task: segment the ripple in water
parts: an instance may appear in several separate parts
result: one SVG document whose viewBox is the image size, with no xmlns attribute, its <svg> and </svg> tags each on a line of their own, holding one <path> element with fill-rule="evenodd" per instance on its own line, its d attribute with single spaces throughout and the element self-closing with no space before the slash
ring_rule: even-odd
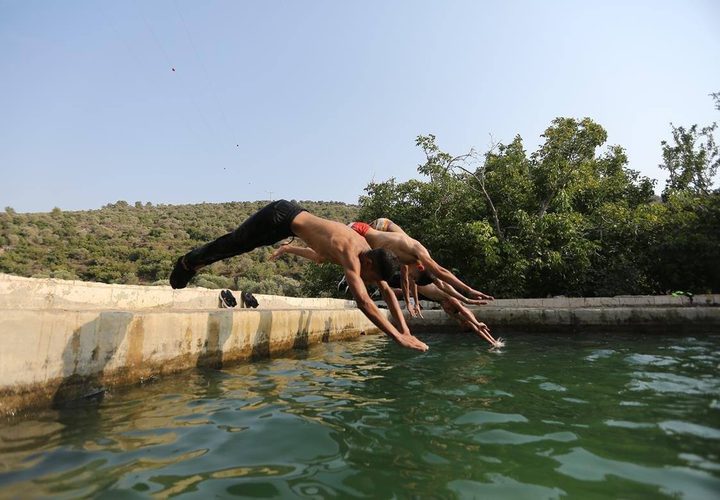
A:
<svg viewBox="0 0 720 500">
<path fill-rule="evenodd" d="M 720 403 L 720 379 L 716 368 L 720 362 L 719 337 L 616 336 L 586 337 L 516 335 L 502 352 L 492 353 L 474 337 L 458 335 L 423 335 L 431 349 L 426 355 L 405 351 L 378 336 L 351 342 L 322 345 L 281 358 L 217 371 L 197 371 L 110 394 L 100 403 L 12 418 L 0 424 L 0 493 L 3 497 L 160 496 L 229 496 L 291 498 L 363 497 L 441 497 L 540 498 L 615 496 L 654 498 L 714 498 L 720 490 Z"/>
</svg>

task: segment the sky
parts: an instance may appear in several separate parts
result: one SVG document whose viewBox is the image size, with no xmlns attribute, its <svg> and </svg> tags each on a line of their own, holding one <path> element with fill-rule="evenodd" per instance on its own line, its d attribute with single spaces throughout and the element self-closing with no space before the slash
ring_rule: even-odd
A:
<svg viewBox="0 0 720 500">
<path fill-rule="evenodd" d="M 23 212 L 94 209 L 119 200 L 169 204 L 284 199 L 356 202 L 370 181 L 421 179 L 416 169 L 424 157 L 414 143 L 417 135 L 433 133 L 442 149 L 453 154 L 487 150 L 491 141 L 509 142 L 519 133 L 529 153 L 541 145 L 541 135 L 554 117 L 590 117 L 608 130 L 608 144 L 619 144 L 628 151 L 629 167 L 658 180 L 657 191 L 664 187 L 660 141 L 670 138 L 670 125 L 706 125 L 720 119 L 708 94 L 720 91 L 720 2 L 714 0 L 594 1 L 366 0 L 362 1 L 101 0 L 0 0 L 0 206 Z"/>
</svg>

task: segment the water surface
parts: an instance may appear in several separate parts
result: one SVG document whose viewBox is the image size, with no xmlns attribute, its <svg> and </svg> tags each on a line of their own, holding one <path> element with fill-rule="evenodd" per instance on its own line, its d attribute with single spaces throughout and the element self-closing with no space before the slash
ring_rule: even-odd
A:
<svg viewBox="0 0 720 500">
<path fill-rule="evenodd" d="M 76 497 L 105 495 L 119 498 L 221 496 L 330 498 L 334 497 L 545 498 L 719 498 L 720 489 L 720 337 L 514 335 L 503 352 L 493 353 L 474 337 L 457 334 L 420 336 L 432 347 L 425 355 L 403 350 L 381 337 L 364 337 L 356 341 L 321 345 L 277 359 L 215 371 L 195 371 L 142 386 L 110 393 L 101 401 L 59 410 L 47 410 L 0 423 L 0 497 Z"/>
</svg>

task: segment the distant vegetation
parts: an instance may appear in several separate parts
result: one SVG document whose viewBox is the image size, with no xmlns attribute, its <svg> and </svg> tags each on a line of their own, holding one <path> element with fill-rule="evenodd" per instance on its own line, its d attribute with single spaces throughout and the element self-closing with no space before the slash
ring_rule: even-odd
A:
<svg viewBox="0 0 720 500">
<path fill-rule="evenodd" d="M 417 170 L 425 179 L 398 183 L 393 179 L 368 185 L 359 207 L 335 202 L 299 202 L 314 214 L 344 222 L 389 217 L 428 247 L 437 260 L 477 288 L 500 297 L 586 296 L 657 293 L 678 290 L 697 293 L 720 292 L 720 191 L 712 187 L 720 162 L 720 154 L 714 138 L 717 125 L 684 127 L 671 125 L 671 139 L 660 142 L 664 167 L 670 176 L 660 198 L 654 195 L 654 181 L 629 168 L 626 153 L 619 145 L 606 145 L 607 131 L 591 119 L 556 118 L 545 131 L 540 149 L 528 154 L 519 135 L 507 145 L 499 143 L 483 154 L 473 150 L 455 156 L 441 150 L 433 134 L 416 138 L 427 159 Z M 165 284 L 176 256 L 230 231 L 266 202 L 160 206 L 120 201 L 94 211 L 20 214 L 8 207 L 0 216 L 0 271 L 20 275 L 120 283 Z M 334 296 L 341 269 L 333 265 L 318 266 L 291 256 L 269 263 L 270 247 L 211 265 L 195 281 L 196 286 L 233 288 L 262 293 L 313 296 Z M 720 111 L 720 94 L 713 94 L 716 107 Z"/>
<path fill-rule="evenodd" d="M 119 201 L 97 210 L 66 212 L 56 209 L 49 213 L 20 214 L 8 207 L 0 216 L 0 272 L 36 277 L 48 277 L 128 284 L 166 284 L 171 269 L 178 256 L 233 229 L 267 202 L 237 202 L 217 204 L 176 205 L 157 205 Z M 315 288 L 303 289 L 303 282 L 314 283 L 316 279 L 304 280 L 309 263 L 291 255 L 272 263 L 267 260 L 272 248 L 266 247 L 238 257 L 217 263 L 203 270 L 193 283 L 207 288 L 231 288 L 263 293 L 297 296 L 319 293 Z M 299 201 L 301 205 L 317 215 L 343 222 L 355 220 L 358 207 L 337 202 L 317 202 Z M 339 280 L 342 274 L 335 268 L 332 272 Z M 312 269 L 312 276 L 318 275 L 319 270 Z"/>
</svg>

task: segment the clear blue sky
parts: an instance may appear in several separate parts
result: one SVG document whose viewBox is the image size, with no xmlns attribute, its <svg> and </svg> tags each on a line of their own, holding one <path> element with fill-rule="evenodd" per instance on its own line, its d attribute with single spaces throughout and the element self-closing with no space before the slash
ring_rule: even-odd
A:
<svg viewBox="0 0 720 500">
<path fill-rule="evenodd" d="M 626 147 L 632 167 L 664 184 L 659 141 L 670 136 L 669 121 L 679 125 L 708 124 L 720 117 L 707 94 L 720 91 L 720 2 L 714 0 L 640 1 L 347 1 L 0 0 L 0 207 L 11 206 L 19 212 L 88 209 L 119 200 L 174 204 L 279 198 L 356 202 L 369 180 L 412 179 L 423 156 L 413 143 L 418 134 L 435 133 L 442 148 L 457 155 L 474 146 L 483 151 L 492 137 L 505 143 L 520 133 L 530 151 L 536 149 L 543 131 L 555 116 L 591 117 L 608 129 L 610 143 Z"/>
</svg>

